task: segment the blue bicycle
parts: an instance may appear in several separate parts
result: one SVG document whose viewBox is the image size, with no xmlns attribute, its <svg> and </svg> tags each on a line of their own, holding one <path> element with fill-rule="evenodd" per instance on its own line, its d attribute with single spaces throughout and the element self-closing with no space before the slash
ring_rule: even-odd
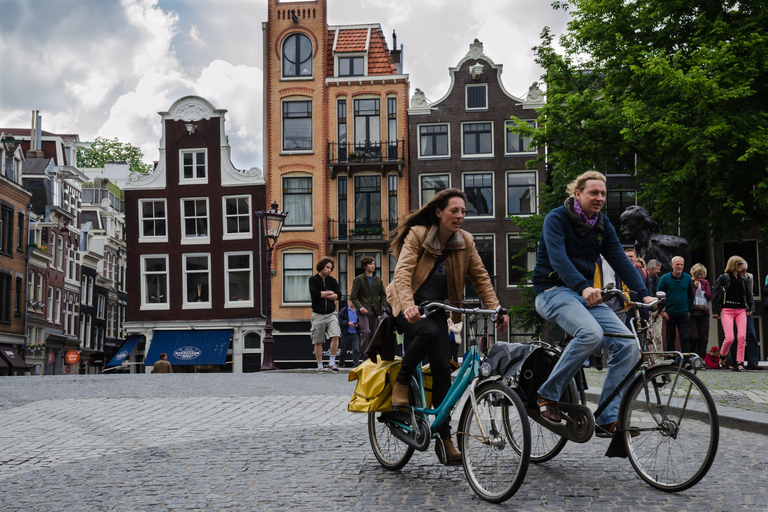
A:
<svg viewBox="0 0 768 512">
<path fill-rule="evenodd" d="M 437 433 L 449 418 L 451 413 L 468 390 L 458 424 L 457 439 L 465 475 L 474 492 L 483 499 L 495 503 L 503 502 L 515 494 L 525 479 L 529 462 L 531 441 L 530 426 L 525 407 L 515 391 L 506 385 L 495 371 L 481 360 L 477 332 L 483 330 L 487 333 L 489 321 L 493 322 L 503 310 L 487 310 L 475 308 L 460 308 L 439 302 L 433 302 L 422 306 L 423 317 L 440 309 L 465 315 L 469 331 L 470 346 L 443 403 L 437 408 L 429 408 L 421 367 L 417 368 L 410 385 L 410 409 L 369 413 L 368 422 L 369 439 L 376 459 L 387 469 L 396 470 L 406 466 L 415 450 L 427 451 L 433 438 L 438 445 L 438 451 L 442 450 L 442 441 Z M 443 448 L 441 460 L 447 460 Z M 428 417 L 435 417 L 430 424 Z"/>
</svg>

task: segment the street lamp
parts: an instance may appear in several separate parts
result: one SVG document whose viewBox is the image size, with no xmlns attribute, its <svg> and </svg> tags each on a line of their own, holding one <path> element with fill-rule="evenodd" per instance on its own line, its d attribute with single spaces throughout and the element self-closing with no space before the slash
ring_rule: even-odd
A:
<svg viewBox="0 0 768 512">
<path fill-rule="evenodd" d="M 263 351 L 263 361 L 261 366 L 261 370 L 272 370 L 276 369 L 273 357 L 273 346 L 274 340 L 272 334 L 273 328 L 272 323 L 271 306 L 272 284 L 271 286 L 272 272 L 272 251 L 281 231 L 284 221 L 289 212 L 282 213 L 279 209 L 276 200 L 273 200 L 270 210 L 263 212 L 262 216 L 264 220 L 264 235 L 267 247 L 267 268 L 268 272 L 267 281 L 266 306 L 266 314 L 265 335 L 262 343 Z"/>
</svg>

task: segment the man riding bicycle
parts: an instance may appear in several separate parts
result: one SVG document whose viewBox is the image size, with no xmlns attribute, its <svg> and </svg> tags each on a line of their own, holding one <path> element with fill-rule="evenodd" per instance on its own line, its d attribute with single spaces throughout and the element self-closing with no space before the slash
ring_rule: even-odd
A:
<svg viewBox="0 0 768 512">
<path fill-rule="evenodd" d="M 594 287 L 596 272 L 600 272 L 599 258 L 604 258 L 628 287 L 640 294 L 645 302 L 653 301 L 639 275 L 628 259 L 610 221 L 599 211 L 604 207 L 606 196 L 606 180 L 603 174 L 592 170 L 581 175 L 568 186 L 569 196 L 564 205 L 549 212 L 545 219 L 539 244 L 533 278 L 536 311 L 545 319 L 555 323 L 573 337 L 555 366 L 546 382 L 539 388 L 537 400 L 542 416 L 551 423 L 560 424 L 561 416 L 557 402 L 586 359 L 602 344 L 610 351 L 609 368 L 603 386 L 601 402 L 614 390 L 640 357 L 638 345 L 634 339 L 603 336 L 604 332 L 631 335 L 630 331 L 607 305 L 603 304 L 601 290 Z M 596 420 L 598 436 L 605 436 L 615 429 L 622 392 Z"/>
</svg>

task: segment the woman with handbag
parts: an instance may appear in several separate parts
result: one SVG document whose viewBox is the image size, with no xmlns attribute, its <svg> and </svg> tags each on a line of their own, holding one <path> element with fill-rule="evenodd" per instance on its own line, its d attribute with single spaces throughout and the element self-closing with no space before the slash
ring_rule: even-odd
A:
<svg viewBox="0 0 768 512">
<path fill-rule="evenodd" d="M 725 273 L 718 277 L 713 296 L 713 318 L 721 320 L 725 336 L 724 342 L 720 348 L 720 361 L 724 362 L 734 339 L 733 327 L 735 322 L 737 330 L 737 359 L 734 371 L 745 372 L 744 363 L 746 340 L 747 322 L 746 317 L 754 312 L 754 301 L 751 290 L 745 278 L 740 275 L 740 269 L 745 263 L 741 257 L 735 255 L 730 257 L 726 266 Z"/>
<path fill-rule="evenodd" d="M 694 296 L 694 310 L 691 316 L 689 339 L 690 339 L 690 351 L 697 353 L 701 358 L 706 358 L 709 341 L 709 311 L 708 302 L 711 298 L 711 290 L 709 282 L 705 279 L 708 271 L 704 265 L 697 263 L 692 267 L 690 272 L 692 277 Z"/>
<path fill-rule="evenodd" d="M 392 392 L 392 406 L 396 407 L 409 407 L 408 384 L 412 374 L 425 356 L 429 356 L 433 379 L 432 403 L 435 408 L 442 403 L 450 386 L 450 363 L 451 351 L 446 314 L 441 309 L 422 320 L 417 304 L 433 301 L 447 301 L 459 304 L 463 299 L 466 278 L 469 277 L 485 308 L 495 310 L 499 305 L 492 283 L 475 246 L 472 235 L 461 229 L 466 213 L 466 195 L 460 190 L 451 187 L 438 193 L 423 207 L 403 219 L 398 227 L 391 248 L 398 261 L 392 281 L 387 287 L 387 302 L 391 305 L 398 331 L 402 332 L 407 341 L 401 367 Z M 441 461 L 451 464 L 461 463 L 461 455 L 451 441 L 450 425 L 448 421 L 444 430 L 440 432 L 448 461 Z M 505 314 L 499 330 L 506 330 L 510 321 Z"/>
</svg>

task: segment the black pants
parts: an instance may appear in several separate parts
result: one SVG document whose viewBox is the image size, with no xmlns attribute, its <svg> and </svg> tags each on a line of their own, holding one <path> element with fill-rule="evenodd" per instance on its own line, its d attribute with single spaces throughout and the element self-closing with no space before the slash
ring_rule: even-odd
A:
<svg viewBox="0 0 768 512">
<path fill-rule="evenodd" d="M 408 341 L 404 354 L 401 368 L 396 379 L 398 383 L 408 385 L 416 368 L 426 356 L 428 356 L 433 378 L 432 403 L 433 407 L 439 406 L 444 399 L 451 385 L 450 372 L 450 343 L 448 330 L 447 319 L 443 311 L 438 311 L 432 315 L 414 324 L 409 323 L 401 313 L 396 319 L 396 326 Z M 450 417 L 445 427 L 439 430 L 442 437 L 450 434 Z"/>
<path fill-rule="evenodd" d="M 690 352 L 689 333 L 689 329 L 690 317 L 689 313 L 668 313 L 668 318 L 666 325 L 667 351 L 675 351 L 676 330 L 679 333 L 681 352 L 686 353 Z"/>
</svg>

